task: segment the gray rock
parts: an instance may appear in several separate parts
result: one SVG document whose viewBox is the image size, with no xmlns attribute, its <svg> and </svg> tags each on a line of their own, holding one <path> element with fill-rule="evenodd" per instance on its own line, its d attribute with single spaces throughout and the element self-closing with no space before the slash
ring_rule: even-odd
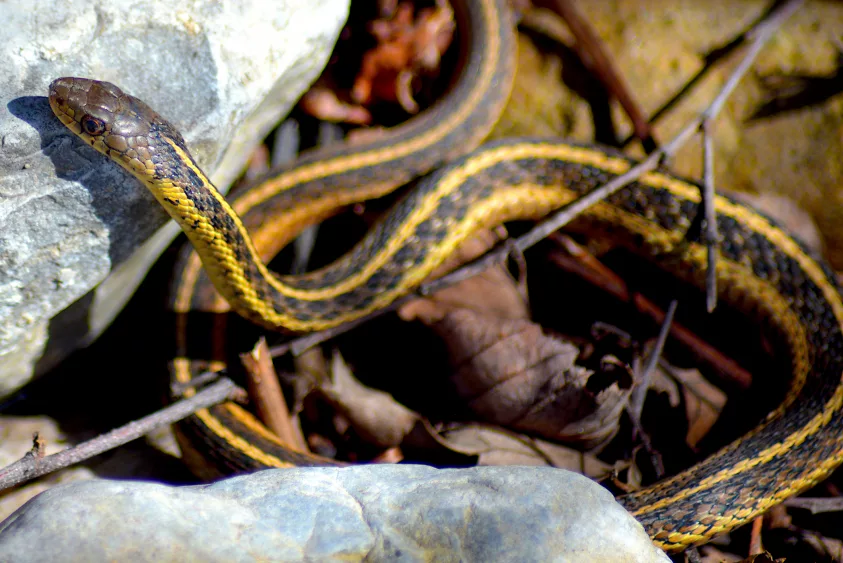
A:
<svg viewBox="0 0 843 563">
<path fill-rule="evenodd" d="M 0 3 L 0 160 L 0 396 L 16 389 L 34 373 L 44 371 L 72 350 L 93 340 L 128 299 L 149 265 L 177 232 L 174 227 L 147 241 L 165 223 L 165 216 L 149 194 L 122 170 L 72 136 L 52 115 L 46 97 L 48 83 L 59 76 L 82 76 L 111 81 L 150 104 L 181 129 L 197 159 L 220 187 L 226 188 L 253 147 L 320 73 L 347 14 L 348 0 L 289 1 L 267 5 L 257 0 L 230 2 L 178 0 L 137 3 L 84 0 L 57 3 L 50 0 L 8 0 Z M 149 242 L 141 253 L 132 254 L 145 241 Z M 111 273 L 111 278 L 94 290 Z"/>
<path fill-rule="evenodd" d="M 373 561 L 670 561 L 649 539 L 639 524 L 616 503 L 610 493 L 585 477 L 562 470 L 530 467 L 483 467 L 459 470 L 441 470 L 420 466 L 383 465 L 342 468 L 309 468 L 265 471 L 208 485 L 174 488 L 150 483 L 93 481 L 60 486 L 39 495 L 0 524 L 0 560 L 29 561 L 164 561 L 177 560 L 234 561 L 364 560 Z"/>
</svg>

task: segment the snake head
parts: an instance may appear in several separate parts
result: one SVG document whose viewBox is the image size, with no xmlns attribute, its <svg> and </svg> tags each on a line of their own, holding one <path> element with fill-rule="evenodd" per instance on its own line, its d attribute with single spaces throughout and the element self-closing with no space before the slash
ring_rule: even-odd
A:
<svg viewBox="0 0 843 563">
<path fill-rule="evenodd" d="M 156 162 L 160 160 L 160 141 L 166 138 L 186 151 L 184 140 L 177 130 L 141 100 L 125 93 L 114 84 L 85 78 L 63 77 L 53 81 L 49 88 L 49 103 L 56 116 L 72 131 L 97 150 L 115 160 L 132 173 L 144 179 L 155 174 Z"/>
</svg>

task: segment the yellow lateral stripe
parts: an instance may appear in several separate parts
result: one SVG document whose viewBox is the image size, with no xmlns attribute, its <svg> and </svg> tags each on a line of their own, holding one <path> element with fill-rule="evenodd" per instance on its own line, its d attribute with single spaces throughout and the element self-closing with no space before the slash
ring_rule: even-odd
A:
<svg viewBox="0 0 843 563">
<path fill-rule="evenodd" d="M 632 514 L 636 516 L 640 516 L 672 504 L 695 493 L 708 489 L 762 463 L 766 463 L 785 454 L 789 451 L 820 431 L 823 427 L 829 423 L 832 417 L 843 406 L 843 385 L 837 387 L 832 397 L 825 405 L 822 411 L 813 417 L 809 423 L 802 427 L 799 431 L 791 432 L 784 441 L 774 444 L 760 452 L 756 456 L 739 462 L 708 478 L 702 480 L 695 486 L 686 488 L 675 495 L 643 507 Z"/>
<path fill-rule="evenodd" d="M 241 452 L 250 458 L 259 462 L 268 467 L 289 468 L 295 467 L 295 465 L 289 462 L 267 453 L 235 434 L 217 418 L 211 415 L 209 409 L 201 409 L 194 415 L 216 435 L 222 439 L 233 448 Z"/>
</svg>

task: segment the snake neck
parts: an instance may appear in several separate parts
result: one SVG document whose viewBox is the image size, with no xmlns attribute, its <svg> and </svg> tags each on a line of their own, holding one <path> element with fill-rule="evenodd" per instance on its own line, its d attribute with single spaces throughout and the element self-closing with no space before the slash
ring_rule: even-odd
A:
<svg viewBox="0 0 843 563">
<path fill-rule="evenodd" d="M 137 174 L 189 237 L 216 289 L 239 315 L 268 328 L 305 332 L 335 325 L 347 319 L 346 315 L 333 316 L 329 311 L 338 301 L 383 303 L 383 299 L 369 299 L 359 294 L 341 298 L 342 292 L 367 278 L 379 275 L 370 268 L 360 275 L 358 265 L 365 263 L 367 252 L 378 245 L 376 241 L 361 244 L 350 257 L 338 262 L 327 271 L 299 278 L 279 277 L 268 270 L 237 214 L 238 207 L 272 218 L 271 241 L 259 240 L 258 248 L 272 247 L 275 251 L 297 235 L 302 228 L 332 214 L 345 205 L 386 195 L 408 181 L 474 149 L 495 125 L 508 97 L 513 82 L 515 49 L 511 17 L 502 0 L 480 0 L 455 6 L 463 55 L 459 79 L 453 89 L 428 110 L 366 145 L 315 151 L 303 155 L 291 169 L 271 171 L 231 207 L 198 167 L 184 147 L 165 136 L 160 151 L 186 166 L 169 169 L 152 180 Z M 390 296 L 407 287 L 388 288 Z"/>
</svg>

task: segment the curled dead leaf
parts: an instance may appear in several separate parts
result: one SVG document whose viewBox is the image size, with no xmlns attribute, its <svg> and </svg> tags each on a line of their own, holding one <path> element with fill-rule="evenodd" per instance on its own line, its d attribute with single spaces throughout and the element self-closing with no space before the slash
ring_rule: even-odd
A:
<svg viewBox="0 0 843 563">
<path fill-rule="evenodd" d="M 612 466 L 602 462 L 593 455 L 538 439 L 517 435 L 501 429 L 484 425 L 470 424 L 450 428 L 442 432 L 442 438 L 449 447 L 461 453 L 479 456 L 478 465 L 520 465 L 551 466 L 581 473 L 592 478 L 603 478 L 611 472 Z"/>
<path fill-rule="evenodd" d="M 400 404 L 388 393 L 365 386 L 355 378 L 339 353 L 335 352 L 332 360 L 331 371 L 331 381 L 321 383 L 318 388 L 322 395 L 347 418 L 348 423 L 363 440 L 379 448 L 386 449 L 399 445 L 403 439 L 412 429 L 419 417 L 416 413 Z"/>
<path fill-rule="evenodd" d="M 693 449 L 708 432 L 718 419 L 727 401 L 727 395 L 720 389 L 711 383 L 697 369 L 685 369 L 671 368 L 670 373 L 681 384 L 684 397 L 689 425 L 686 441 Z"/>
<path fill-rule="evenodd" d="M 617 430 L 617 424 L 630 392 L 631 378 L 618 378 L 603 383 L 596 389 L 589 383 L 593 373 L 574 364 L 579 352 L 576 347 L 543 333 L 538 325 L 522 319 L 502 320 L 462 309 L 447 314 L 434 327 L 447 343 L 456 371 L 452 379 L 457 391 L 468 403 L 473 412 L 485 420 L 515 429 L 535 433 L 549 439 L 580 443 L 590 446 L 601 444 L 613 436 Z"/>
<path fill-rule="evenodd" d="M 685 411 L 688 422 L 688 429 L 685 442 L 694 449 L 706 435 L 718 419 L 727 401 L 727 395 L 719 388 L 706 379 L 698 369 L 682 369 L 671 365 L 662 359 L 657 368 L 653 373 L 649 388 L 653 391 L 665 394 L 671 407 L 678 407 L 684 398 Z"/>
</svg>

